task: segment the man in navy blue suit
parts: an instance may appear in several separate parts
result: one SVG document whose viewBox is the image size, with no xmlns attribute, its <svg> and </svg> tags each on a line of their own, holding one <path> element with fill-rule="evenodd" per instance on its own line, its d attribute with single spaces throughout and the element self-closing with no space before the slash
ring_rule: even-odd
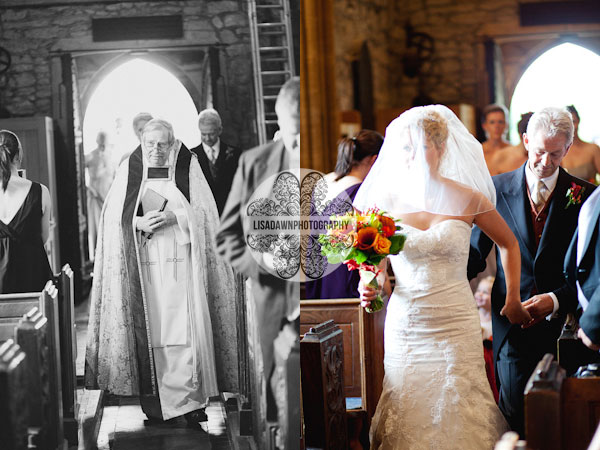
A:
<svg viewBox="0 0 600 450">
<path fill-rule="evenodd" d="M 506 293 L 504 270 L 500 258 L 497 258 L 498 269 L 492 292 L 493 348 L 499 394 L 499 406 L 513 430 L 524 436 L 524 388 L 531 374 L 545 353 L 556 353 L 556 341 L 567 313 L 575 310 L 577 302 L 576 294 L 567 286 L 563 273 L 563 261 L 575 229 L 581 205 L 594 188 L 591 184 L 570 175 L 559 166 L 573 142 L 573 125 L 571 116 L 565 109 L 545 108 L 531 116 L 523 141 L 528 153 L 528 161 L 519 169 L 493 177 L 497 193 L 497 209 L 518 239 L 521 255 L 521 298 L 533 319 L 529 324 L 513 325 L 500 312 L 504 305 Z M 472 232 L 469 266 L 470 279 L 485 268 L 485 259 L 493 245 L 491 240 L 476 226 Z"/>
<path fill-rule="evenodd" d="M 579 320 L 580 329 L 578 335 L 585 345 L 593 350 L 600 351 L 600 241 L 599 237 L 600 227 L 600 190 L 593 193 L 586 201 L 581 210 L 578 223 L 578 228 L 573 238 L 565 259 L 565 277 L 570 286 L 577 291 L 579 302 L 584 312 Z"/>
</svg>

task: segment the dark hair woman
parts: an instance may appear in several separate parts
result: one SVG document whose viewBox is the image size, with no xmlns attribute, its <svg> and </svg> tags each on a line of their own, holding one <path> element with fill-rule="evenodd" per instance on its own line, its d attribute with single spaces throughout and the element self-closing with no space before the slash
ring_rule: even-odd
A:
<svg viewBox="0 0 600 450">
<path fill-rule="evenodd" d="M 343 199 L 352 202 L 362 182 L 368 173 L 375 161 L 383 144 L 383 137 L 377 132 L 370 130 L 362 130 L 354 137 L 341 139 L 338 144 L 338 156 L 335 171 L 324 176 L 328 183 L 327 200 Z M 359 281 L 358 271 L 348 271 L 344 264 L 323 278 L 305 282 L 305 298 L 311 299 L 352 298 L 358 298 L 359 294 L 357 289 Z"/>
<path fill-rule="evenodd" d="M 325 176 L 329 186 L 328 187 L 327 198 L 332 199 L 349 187 L 358 185 L 363 181 L 376 159 L 383 142 L 383 138 L 381 134 L 371 130 L 361 130 L 356 136 L 349 138 L 342 138 L 338 143 L 338 153 L 335 171 Z"/>
<path fill-rule="evenodd" d="M 51 215 L 51 203 L 49 191 L 45 186 L 18 176 L 18 170 L 22 157 L 22 149 L 18 137 L 10 131 L 0 129 L 0 293 L 11 293 L 35 291 L 41 290 L 52 275 L 44 245 L 49 235 Z"/>
</svg>

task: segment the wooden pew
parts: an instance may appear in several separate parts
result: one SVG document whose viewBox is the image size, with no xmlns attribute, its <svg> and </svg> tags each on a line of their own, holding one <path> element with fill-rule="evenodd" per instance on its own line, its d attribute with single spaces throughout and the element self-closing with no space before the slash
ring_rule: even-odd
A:
<svg viewBox="0 0 600 450">
<path fill-rule="evenodd" d="M 15 329 L 15 339 L 26 355 L 25 365 L 26 369 L 25 381 L 26 387 L 26 401 L 29 411 L 28 419 L 29 435 L 29 443 L 36 446 L 33 448 L 44 448 L 45 443 L 51 443 L 53 438 L 53 428 L 58 420 L 52 407 L 52 401 L 50 381 L 50 363 L 48 358 L 51 354 L 48 349 L 49 331 L 48 320 L 42 314 L 37 307 L 34 307 L 21 319 Z"/>
<path fill-rule="evenodd" d="M 342 330 L 331 319 L 323 323 L 309 329 L 304 335 L 300 343 L 301 363 L 302 402 L 305 435 L 304 440 L 307 447 L 329 449 L 346 449 L 348 444 L 345 399 L 344 390 L 344 342 Z"/>
<path fill-rule="evenodd" d="M 3 399 L 0 403 L 0 448 L 4 450 L 26 450 L 28 446 L 27 431 L 27 417 L 28 413 L 27 404 L 23 397 L 25 393 L 25 354 L 13 340 L 10 339 L 0 345 L 0 399 Z"/>
<path fill-rule="evenodd" d="M 78 445 L 78 426 L 77 419 L 79 412 L 76 389 L 77 389 L 76 366 L 77 347 L 75 327 L 74 306 L 74 274 L 67 263 L 53 279 L 58 290 L 58 312 L 59 334 L 61 354 L 61 371 L 63 414 L 64 434 L 70 445 Z"/>
<path fill-rule="evenodd" d="M 310 300 L 300 300 L 300 334 L 302 335 L 322 323 L 332 319 L 343 332 L 344 346 L 344 390 L 347 398 L 361 397 L 360 411 L 365 411 L 367 416 L 366 428 L 368 429 L 378 401 L 382 391 L 384 370 L 383 365 L 383 330 L 385 318 L 385 310 L 374 314 L 368 314 L 360 304 L 360 300 L 355 298 L 346 299 Z"/>
<path fill-rule="evenodd" d="M 584 378 L 566 377 L 566 371 L 555 362 L 552 355 L 548 353 L 538 365 L 526 387 L 525 394 L 525 412 L 527 447 L 533 450 L 585 450 L 591 442 L 594 433 L 600 421 L 600 376 L 596 376 Z"/>
<path fill-rule="evenodd" d="M 61 375 L 61 354 L 58 321 L 58 294 L 53 282 L 49 281 L 42 292 L 34 293 L 8 294 L 0 295 L 0 336 L 6 337 L 12 330 L 19 319 L 25 315 L 29 314 L 32 308 L 37 308 L 41 314 L 46 320 L 43 325 L 47 327 L 44 346 L 47 350 L 44 355 L 43 367 L 47 368 L 49 412 L 47 427 L 43 432 L 43 442 L 49 449 L 62 448 L 64 444 Z"/>
</svg>

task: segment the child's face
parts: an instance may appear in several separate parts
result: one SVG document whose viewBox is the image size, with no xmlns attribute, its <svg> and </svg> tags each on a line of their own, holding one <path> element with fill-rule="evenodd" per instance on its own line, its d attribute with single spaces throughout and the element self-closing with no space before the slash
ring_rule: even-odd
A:
<svg viewBox="0 0 600 450">
<path fill-rule="evenodd" d="M 477 289 L 474 295 L 475 300 L 478 308 L 491 309 L 491 293 L 492 283 L 486 280 L 482 280 L 479 284 Z"/>
</svg>

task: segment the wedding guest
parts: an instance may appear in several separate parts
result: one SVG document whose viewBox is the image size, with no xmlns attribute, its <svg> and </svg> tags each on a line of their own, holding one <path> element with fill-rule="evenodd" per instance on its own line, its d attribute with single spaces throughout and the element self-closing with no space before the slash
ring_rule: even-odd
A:
<svg viewBox="0 0 600 450">
<path fill-rule="evenodd" d="M 510 142 L 506 141 L 505 136 L 507 129 L 507 124 L 508 110 L 503 105 L 495 104 L 490 104 L 484 108 L 482 115 L 482 127 L 486 135 L 486 139 L 482 144 L 485 160 L 489 169 L 491 164 L 491 159 L 497 151 L 510 146 Z"/>
<path fill-rule="evenodd" d="M 221 118 L 217 111 L 211 108 L 201 111 L 198 118 L 198 125 L 201 135 L 201 144 L 190 150 L 197 155 L 199 163 L 208 182 L 213 196 L 215 200 L 219 214 L 221 214 L 230 191 L 234 175 L 237 169 L 238 161 L 241 154 L 241 150 L 227 144 L 220 139 L 222 132 L 222 123 Z"/>
<path fill-rule="evenodd" d="M 0 130 L 0 294 L 37 291 L 41 291 L 52 275 L 44 244 L 48 240 L 52 213 L 51 198 L 46 186 L 20 177 L 18 171 L 23 155 L 21 144 L 17 136 L 9 130 Z"/>
<path fill-rule="evenodd" d="M 581 209 L 578 221 L 578 228 L 574 235 L 565 259 L 564 268 L 565 278 L 573 290 L 577 292 L 578 300 L 584 312 L 579 320 L 578 336 L 586 346 L 595 351 L 600 351 L 600 241 L 599 237 L 600 229 L 600 189 L 596 189 L 592 195 L 588 197 Z"/>
<path fill-rule="evenodd" d="M 110 152 L 107 148 L 108 142 L 108 134 L 104 131 L 99 131 L 96 140 L 97 147 L 85 157 L 85 166 L 89 176 L 86 188 L 87 198 L 88 230 L 88 243 L 90 255 L 90 259 L 93 260 L 97 237 L 100 216 L 104 202 L 114 178 L 115 170 Z"/>
<path fill-rule="evenodd" d="M 580 116 L 574 105 L 568 105 L 567 110 L 571 113 L 575 129 L 574 134 L 574 141 L 568 153 L 562 161 L 562 165 L 570 174 L 591 182 L 597 185 L 596 174 L 600 172 L 600 147 L 595 144 L 583 141 L 578 134 L 578 129 L 580 121 Z"/>
<path fill-rule="evenodd" d="M 249 232 L 249 222 L 243 219 L 247 206 L 256 190 L 261 184 L 280 172 L 300 169 L 300 77 L 293 77 L 284 84 L 278 94 L 275 106 L 280 132 L 280 139 L 243 152 L 234 177 L 231 190 L 221 217 L 221 222 L 217 236 L 218 251 L 225 260 L 231 263 L 234 269 L 247 276 L 257 323 L 253 324 L 258 329 L 267 393 L 267 418 L 277 418 L 277 406 L 270 381 L 274 366 L 274 341 L 291 327 L 296 328 L 299 316 L 299 285 L 276 276 L 270 271 L 266 261 L 272 254 L 262 253 L 261 265 L 257 261 L 245 239 Z"/>
<path fill-rule="evenodd" d="M 490 163 L 490 171 L 491 175 L 496 175 L 514 170 L 521 166 L 527 159 L 527 151 L 523 143 L 523 135 L 526 131 L 527 125 L 531 116 L 533 115 L 533 112 L 529 112 L 521 115 L 521 118 L 517 125 L 520 141 L 518 145 L 508 147 L 494 153 Z"/>
<path fill-rule="evenodd" d="M 141 135 L 143 130 L 145 126 L 149 121 L 153 119 L 153 117 L 150 113 L 146 112 L 140 112 L 133 117 L 132 124 L 133 130 L 139 142 L 141 142 Z M 132 154 L 135 150 L 141 149 L 140 144 L 131 152 L 127 152 L 122 156 L 119 165 Z"/>
<path fill-rule="evenodd" d="M 347 202 L 349 208 L 361 184 L 376 160 L 383 142 L 383 138 L 379 133 L 369 130 L 361 130 L 357 135 L 351 138 L 342 138 L 338 144 L 338 156 L 335 171 L 325 176 L 326 181 L 328 181 L 326 202 L 331 199 L 332 203 L 324 212 L 327 216 L 335 210 L 335 205 L 342 202 Z M 305 283 L 305 298 L 310 299 L 359 298 L 358 288 L 359 276 L 357 271 L 348 271 L 347 267 L 342 264 L 326 276 L 314 280 L 310 280 Z"/>
<path fill-rule="evenodd" d="M 368 173 L 377 158 L 380 149 L 383 144 L 383 136 L 376 132 L 371 130 L 361 130 L 357 135 L 351 138 L 342 138 L 338 143 L 338 152 L 335 170 L 324 177 L 327 182 L 327 199 L 332 199 L 338 196 L 342 192 L 351 187 L 355 187 L 354 194 Z"/>
</svg>

